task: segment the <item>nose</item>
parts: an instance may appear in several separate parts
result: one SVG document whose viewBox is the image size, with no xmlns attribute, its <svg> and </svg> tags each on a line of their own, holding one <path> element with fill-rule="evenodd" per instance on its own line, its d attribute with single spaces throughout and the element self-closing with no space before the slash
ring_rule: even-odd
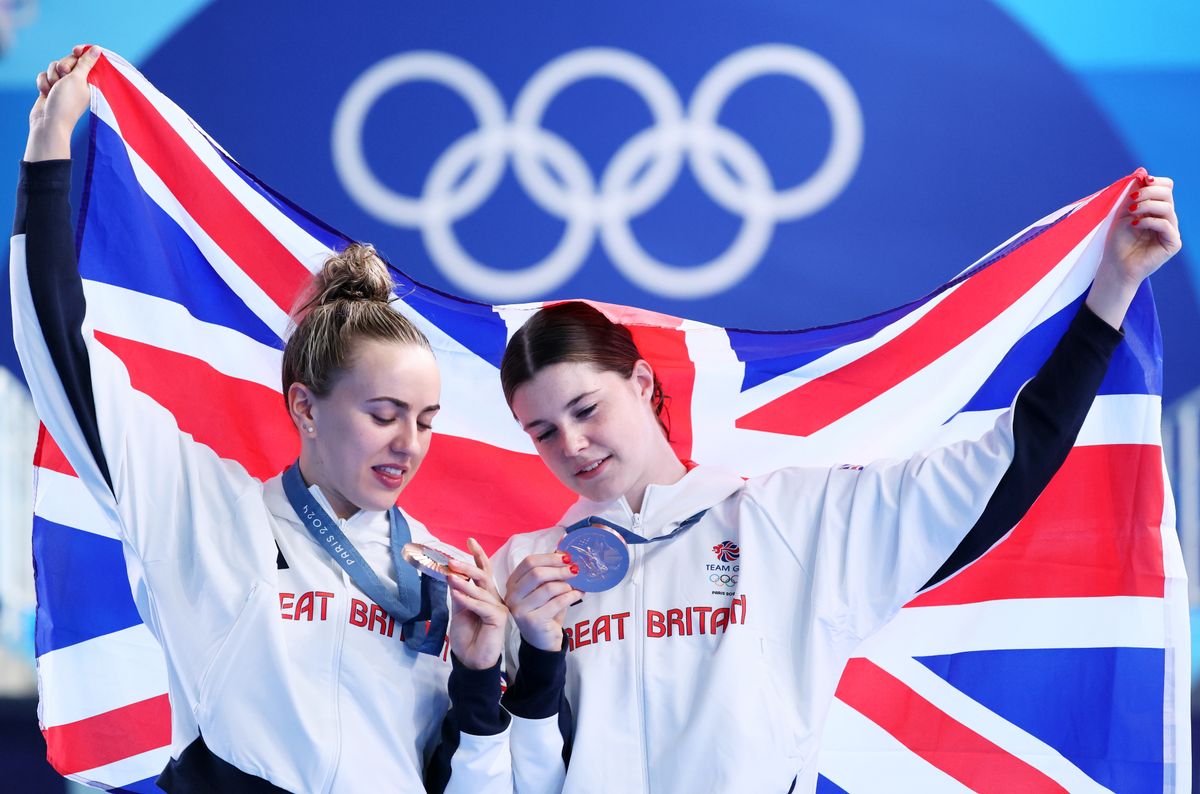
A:
<svg viewBox="0 0 1200 794">
<path fill-rule="evenodd" d="M 414 457 L 418 453 L 419 431 L 415 421 L 398 421 L 395 426 L 396 430 L 391 440 L 390 449 L 393 454 L 409 457 Z"/>
<path fill-rule="evenodd" d="M 586 449 L 590 443 L 585 433 L 577 428 L 567 427 L 562 430 L 564 453 L 568 456 L 573 456 L 578 454 Z"/>
</svg>

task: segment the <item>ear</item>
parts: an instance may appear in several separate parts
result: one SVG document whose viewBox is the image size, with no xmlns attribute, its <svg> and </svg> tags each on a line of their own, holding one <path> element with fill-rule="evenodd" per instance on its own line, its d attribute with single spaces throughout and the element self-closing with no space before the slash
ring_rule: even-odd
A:
<svg viewBox="0 0 1200 794">
<path fill-rule="evenodd" d="M 649 403 L 653 397 L 655 376 L 651 365 L 643 359 L 639 359 L 634 366 L 629 379 L 634 386 L 640 399 Z"/>
<path fill-rule="evenodd" d="M 287 402 L 290 416 L 302 437 L 315 434 L 315 396 L 310 388 L 298 382 L 294 382 L 288 387 Z"/>
</svg>

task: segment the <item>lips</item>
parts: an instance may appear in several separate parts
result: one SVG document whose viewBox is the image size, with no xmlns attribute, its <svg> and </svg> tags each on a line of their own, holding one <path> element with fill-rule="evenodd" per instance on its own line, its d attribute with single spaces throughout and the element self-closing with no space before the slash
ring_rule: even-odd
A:
<svg viewBox="0 0 1200 794">
<path fill-rule="evenodd" d="M 598 476 L 606 469 L 611 456 L 606 457 L 589 463 L 577 469 L 574 475 L 580 479 L 590 479 Z"/>
<path fill-rule="evenodd" d="M 409 469 L 405 466 L 387 464 L 372 466 L 372 471 L 378 481 L 386 488 L 393 490 L 400 488 L 404 483 L 404 479 Z"/>
</svg>

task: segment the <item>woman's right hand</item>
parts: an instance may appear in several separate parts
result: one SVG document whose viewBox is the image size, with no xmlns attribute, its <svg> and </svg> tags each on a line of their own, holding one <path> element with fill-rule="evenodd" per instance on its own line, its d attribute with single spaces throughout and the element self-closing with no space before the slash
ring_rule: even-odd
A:
<svg viewBox="0 0 1200 794">
<path fill-rule="evenodd" d="M 50 63 L 47 69 L 37 75 L 36 82 L 39 94 L 29 115 L 29 136 L 24 158 L 28 162 L 70 158 L 70 139 L 75 126 L 90 102 L 88 75 L 102 53 L 98 46 L 76 45 L 70 54 Z"/>
<path fill-rule="evenodd" d="M 568 608 L 583 597 L 583 593 L 575 588 L 567 581 L 578 573 L 578 566 L 572 563 L 567 553 L 557 552 L 527 556 L 513 571 L 507 582 L 505 602 L 525 641 L 544 651 L 560 651 L 562 646 L 563 624 Z"/>
</svg>

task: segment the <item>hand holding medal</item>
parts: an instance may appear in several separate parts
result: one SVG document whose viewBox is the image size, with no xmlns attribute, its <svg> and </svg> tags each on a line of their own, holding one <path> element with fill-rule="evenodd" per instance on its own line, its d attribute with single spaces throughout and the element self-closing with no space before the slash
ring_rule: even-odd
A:
<svg viewBox="0 0 1200 794">
<path fill-rule="evenodd" d="M 446 580 L 450 592 L 451 616 L 448 634 L 451 648 L 457 658 L 469 668 L 481 670 L 494 666 L 499 659 L 503 648 L 508 612 L 496 588 L 490 562 L 480 543 L 470 538 L 467 545 L 474 559 L 470 562 L 425 546 L 417 550 L 416 562 L 411 563 L 425 574 Z"/>
<path fill-rule="evenodd" d="M 527 556 L 512 572 L 506 586 L 505 601 L 525 641 L 542 650 L 557 651 L 562 647 L 563 625 L 568 607 L 583 598 L 583 592 L 575 586 L 574 579 L 580 574 L 581 566 L 575 563 L 569 552 L 557 551 Z"/>
</svg>

